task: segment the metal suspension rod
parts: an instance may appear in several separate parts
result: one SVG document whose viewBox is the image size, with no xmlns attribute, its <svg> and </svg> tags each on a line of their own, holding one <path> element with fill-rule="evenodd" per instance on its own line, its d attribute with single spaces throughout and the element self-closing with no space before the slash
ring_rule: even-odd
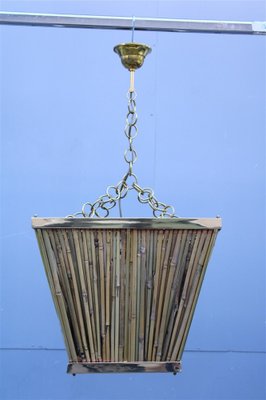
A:
<svg viewBox="0 0 266 400">
<path fill-rule="evenodd" d="M 176 32 L 209 33 L 238 34 L 266 34 L 266 21 L 251 22 L 229 21 L 197 20 L 170 19 L 158 18 L 134 17 L 134 30 L 147 31 Z M 41 14 L 13 12 L 0 12 L 0 24 L 9 25 L 39 26 L 73 28 L 106 29 L 111 29 L 132 30 L 132 17 L 121 17 L 99 16 L 52 14 Z"/>
</svg>

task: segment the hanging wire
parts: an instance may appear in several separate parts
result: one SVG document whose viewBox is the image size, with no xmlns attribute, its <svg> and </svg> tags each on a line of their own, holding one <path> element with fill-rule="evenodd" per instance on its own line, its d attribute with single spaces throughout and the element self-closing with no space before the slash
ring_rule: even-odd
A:
<svg viewBox="0 0 266 400">
<path fill-rule="evenodd" d="M 135 25 L 136 19 L 134 15 L 132 18 L 132 25 L 131 38 L 131 42 L 134 42 Z"/>
</svg>

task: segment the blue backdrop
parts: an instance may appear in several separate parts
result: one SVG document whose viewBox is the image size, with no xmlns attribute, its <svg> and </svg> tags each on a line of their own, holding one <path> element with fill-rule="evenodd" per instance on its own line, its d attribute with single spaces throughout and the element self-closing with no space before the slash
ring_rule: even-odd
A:
<svg viewBox="0 0 266 400">
<path fill-rule="evenodd" d="M 188 217 L 223 216 L 223 225 L 207 273 L 183 358 L 183 372 L 179 375 L 163 374 L 70 376 L 65 374 L 67 359 L 59 326 L 30 221 L 31 216 L 63 216 L 80 210 L 82 202 L 96 199 L 110 185 L 118 182 L 127 169 L 122 156 L 127 143 L 123 132 L 127 107 L 126 93 L 129 82 L 128 74 L 112 49 L 116 44 L 132 40 L 128 31 L 113 31 L 1 26 L 1 161 L 1 212 L 1 379 L 0 398 L 4 400 L 131 399 L 252 399 L 261 400 L 265 398 L 265 97 L 265 36 L 135 32 L 135 41 L 147 43 L 154 49 L 142 69 L 136 72 L 137 105 L 139 117 L 139 133 L 135 146 L 139 157 L 135 169 L 141 185 L 154 187 L 157 198 L 175 206 L 178 215 Z M 106 15 L 254 21 L 266 19 L 264 1 L 65 1 L 2 1 L 2 11 L 12 11 Z M 149 209 L 136 205 L 136 198 L 132 195 L 123 207 L 126 216 L 150 216 Z"/>
</svg>

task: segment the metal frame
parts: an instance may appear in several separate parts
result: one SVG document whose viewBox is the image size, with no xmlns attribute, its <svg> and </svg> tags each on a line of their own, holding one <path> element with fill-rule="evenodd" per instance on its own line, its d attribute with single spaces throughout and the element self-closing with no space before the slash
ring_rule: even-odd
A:
<svg viewBox="0 0 266 400">
<path fill-rule="evenodd" d="M 162 373 L 163 372 L 167 373 L 168 372 L 172 373 L 175 375 L 179 372 L 181 372 L 181 361 L 175 362 L 124 362 L 116 363 L 112 362 L 102 363 L 69 363 L 67 369 L 67 373 L 75 375 L 76 374 L 99 373 L 136 373 L 149 372 L 153 373 L 158 372 Z"/>
<path fill-rule="evenodd" d="M 99 218 L 95 219 L 91 218 L 38 218 L 34 217 L 32 220 L 32 226 L 34 229 L 59 228 L 77 228 L 84 229 L 82 228 L 99 229 L 99 228 L 106 229 L 172 229 L 215 229 L 220 230 L 222 226 L 221 219 L 220 217 L 212 218 L 160 218 Z"/>
<path fill-rule="evenodd" d="M 251 22 L 229 21 L 201 20 L 168 19 L 164 18 L 128 17 L 93 16 L 85 15 L 44 14 L 12 12 L 0 12 L 0 24 L 9 25 L 39 26 L 73 28 L 106 29 L 112 29 L 131 30 L 134 26 L 134 30 L 147 31 L 176 32 L 199 33 L 212 33 L 235 34 L 245 34 L 266 35 L 266 21 Z"/>
</svg>

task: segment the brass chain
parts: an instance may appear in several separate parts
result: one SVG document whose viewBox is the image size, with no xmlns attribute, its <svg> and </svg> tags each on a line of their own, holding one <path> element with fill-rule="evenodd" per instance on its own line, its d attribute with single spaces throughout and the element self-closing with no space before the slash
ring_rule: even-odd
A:
<svg viewBox="0 0 266 400">
<path fill-rule="evenodd" d="M 128 91 L 128 110 L 126 118 L 126 125 L 124 131 L 129 143 L 129 147 L 124 151 L 124 158 L 128 166 L 128 171 L 117 185 L 108 186 L 105 194 L 99 197 L 94 203 L 86 202 L 82 207 L 81 211 L 67 217 L 76 217 L 76 216 L 105 218 L 109 216 L 110 210 L 127 195 L 128 191 L 134 189 L 138 194 L 138 201 L 143 204 L 147 204 L 152 208 L 154 217 L 159 218 L 168 217 L 172 218 L 175 217 L 175 211 L 173 207 L 159 201 L 155 198 L 153 190 L 150 188 L 143 188 L 139 186 L 137 177 L 133 172 L 133 165 L 137 159 L 137 155 L 136 151 L 133 147 L 133 141 L 136 137 L 138 133 L 137 122 L 138 117 L 136 110 L 136 91 Z M 129 181 L 133 181 L 130 184 Z"/>
</svg>

